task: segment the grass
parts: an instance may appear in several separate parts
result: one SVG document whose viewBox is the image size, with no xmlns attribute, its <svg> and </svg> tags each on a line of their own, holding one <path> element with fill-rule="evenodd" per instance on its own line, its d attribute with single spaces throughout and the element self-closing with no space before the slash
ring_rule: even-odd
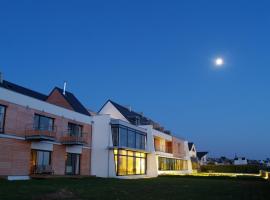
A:
<svg viewBox="0 0 270 200">
<path fill-rule="evenodd" d="M 261 199 L 270 200 L 270 182 L 254 177 L 233 178 L 225 177 L 187 177 L 171 176 L 169 177 L 161 177 L 154 179 L 126 180 L 92 178 L 78 179 L 57 179 L 37 180 L 25 181 L 9 182 L 5 180 L 0 180 L 0 199 L 3 200 L 13 199 L 28 200 L 74 199 L 79 200 L 85 199 L 98 200 L 108 199 L 115 200 L 172 200 L 176 200 L 186 199 L 191 200 L 195 199 L 210 200 L 228 200 L 233 199 L 242 200 L 257 200 Z"/>
</svg>

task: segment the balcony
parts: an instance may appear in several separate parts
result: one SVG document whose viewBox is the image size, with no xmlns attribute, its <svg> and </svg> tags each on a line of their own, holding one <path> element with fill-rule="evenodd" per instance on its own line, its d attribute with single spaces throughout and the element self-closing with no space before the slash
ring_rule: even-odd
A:
<svg viewBox="0 0 270 200">
<path fill-rule="evenodd" d="M 166 153 L 172 154 L 172 147 L 170 146 L 155 146 L 155 151 Z"/>
<path fill-rule="evenodd" d="M 87 143 L 87 140 L 85 136 L 87 136 L 87 133 L 81 133 L 77 134 L 71 133 L 68 131 L 69 132 L 62 134 L 64 135 L 60 138 L 60 142 L 65 145 L 83 145 Z"/>
<path fill-rule="evenodd" d="M 27 125 L 25 129 L 25 138 L 26 140 L 35 141 L 55 141 L 56 137 L 56 130 L 57 130 L 56 126 L 44 127 L 36 127 L 35 125 L 31 124 L 29 125 Z"/>
</svg>

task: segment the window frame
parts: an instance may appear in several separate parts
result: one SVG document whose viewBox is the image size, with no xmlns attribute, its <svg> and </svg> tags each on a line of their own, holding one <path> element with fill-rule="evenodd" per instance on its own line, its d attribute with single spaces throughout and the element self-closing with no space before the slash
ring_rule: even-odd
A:
<svg viewBox="0 0 270 200">
<path fill-rule="evenodd" d="M 82 158 L 81 154 L 73 153 L 68 153 L 67 151 L 66 155 L 65 166 L 65 175 L 67 175 L 76 176 L 81 175 L 81 158 Z M 78 171 L 80 173 L 76 174 L 76 168 L 75 170 L 75 174 L 67 173 L 67 168 L 66 170 L 67 166 L 68 154 L 70 154 L 72 156 L 76 155 L 74 156 L 79 156 L 79 160 Z"/>
<path fill-rule="evenodd" d="M 5 126 L 6 118 L 6 114 L 7 106 L 5 105 L 0 104 L 0 106 L 4 108 L 3 119 L 3 125 L 4 126 L 0 127 L 0 134 L 5 132 Z"/>
<path fill-rule="evenodd" d="M 47 165 L 52 165 L 52 151 L 42 150 L 37 149 L 33 149 L 32 148 L 31 153 L 35 153 L 36 155 L 36 160 L 34 162 L 34 166 L 39 166 L 37 165 L 38 157 L 38 152 L 47 153 L 49 153 L 49 164 Z M 43 156 L 42 163 L 44 160 L 44 154 Z"/>
<path fill-rule="evenodd" d="M 114 141 L 113 134 L 112 128 L 113 129 L 117 129 L 117 133 L 118 137 L 117 140 L 117 144 L 116 146 L 113 144 L 114 147 L 127 148 L 137 149 L 141 150 L 145 150 L 147 145 L 147 134 L 141 131 L 136 130 L 129 127 L 118 124 L 113 124 L 115 125 L 111 125 L 111 131 L 112 141 Z M 120 129 L 125 129 L 126 133 L 126 145 L 124 146 L 120 144 L 121 142 L 120 131 L 121 133 Z M 135 134 L 135 138 L 134 145 L 135 143 L 135 148 L 129 146 L 129 132 L 134 132 Z M 139 135 L 142 139 L 141 140 L 140 146 L 141 147 L 137 148 L 137 138 Z"/>
<path fill-rule="evenodd" d="M 69 125 L 76 126 L 80 127 L 81 131 L 79 135 L 75 135 L 81 137 L 83 136 L 83 127 L 84 129 L 83 125 L 74 123 L 72 122 L 68 122 L 68 134 L 71 136 L 75 136 L 70 134 L 72 133 L 69 131 L 72 129 L 69 129 Z"/>
<path fill-rule="evenodd" d="M 184 171 L 188 170 L 188 161 L 183 159 L 179 159 L 163 157 L 159 157 L 158 160 L 158 170 L 161 171 Z"/>
<path fill-rule="evenodd" d="M 147 173 L 147 153 L 140 152 L 136 151 L 126 150 L 119 149 L 115 149 L 113 153 L 114 153 L 115 168 L 116 172 L 116 176 L 133 176 L 146 175 Z M 125 157 L 126 161 L 125 174 L 120 174 L 119 171 L 119 166 L 120 157 Z M 128 160 L 129 158 L 133 158 L 133 169 L 134 173 L 133 174 L 129 174 L 128 171 Z M 136 163 L 137 159 L 140 159 L 140 172 L 138 175 L 136 168 Z M 142 160 L 144 160 L 145 167 L 143 171 L 142 167 Z M 125 151 L 126 153 L 127 154 L 122 154 L 118 152 Z M 136 155 L 138 152 L 141 156 L 136 156 Z M 134 154 L 132 155 L 128 154 L 131 152 Z M 146 155 L 144 156 L 142 156 L 142 154 Z M 117 151 L 117 153 L 114 152 Z"/>
<path fill-rule="evenodd" d="M 47 118 L 52 120 L 52 128 L 51 126 L 52 130 L 47 130 L 50 131 L 56 131 L 54 125 L 55 127 L 55 118 L 49 117 L 45 115 L 40 115 L 42 114 L 35 113 L 34 116 L 34 121 L 33 126 L 34 124 L 33 128 L 35 129 L 38 128 L 38 130 L 42 130 L 40 129 L 40 125 L 41 117 Z M 35 118 L 36 116 L 40 117 L 38 119 L 38 127 L 35 127 L 36 123 L 35 125 Z"/>
</svg>

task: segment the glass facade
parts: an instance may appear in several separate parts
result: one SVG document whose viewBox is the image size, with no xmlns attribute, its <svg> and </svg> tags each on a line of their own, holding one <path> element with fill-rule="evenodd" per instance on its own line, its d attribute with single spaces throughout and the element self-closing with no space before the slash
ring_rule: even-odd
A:
<svg viewBox="0 0 270 200">
<path fill-rule="evenodd" d="M 114 155 L 116 171 L 117 176 L 139 175 L 145 175 L 146 173 L 147 161 L 147 155 L 144 153 L 137 152 L 124 150 L 119 150 L 115 149 L 114 151 Z"/>
<path fill-rule="evenodd" d="M 169 158 L 159 157 L 159 171 L 181 171 L 188 170 L 188 161 L 184 160 L 178 159 Z"/>
<path fill-rule="evenodd" d="M 0 106 L 0 133 L 3 133 L 4 131 L 4 127 L 5 115 L 6 107 L 1 105 Z"/>
<path fill-rule="evenodd" d="M 35 113 L 34 120 L 34 128 L 35 130 L 48 131 L 54 131 L 54 120 L 51 118 L 44 116 L 36 114 Z"/>
<path fill-rule="evenodd" d="M 138 149 L 145 150 L 146 146 L 146 133 L 141 132 L 124 126 L 118 125 L 112 125 L 112 134 L 113 146 L 118 147 L 122 147 Z"/>
</svg>

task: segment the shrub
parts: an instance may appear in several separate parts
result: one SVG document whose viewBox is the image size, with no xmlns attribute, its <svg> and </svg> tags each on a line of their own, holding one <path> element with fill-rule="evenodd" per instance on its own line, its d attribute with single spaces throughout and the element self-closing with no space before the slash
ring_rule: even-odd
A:
<svg viewBox="0 0 270 200">
<path fill-rule="evenodd" d="M 202 172 L 206 172 L 211 173 L 209 172 L 218 173 L 244 173 L 255 174 L 259 174 L 260 170 L 270 170 L 266 168 L 258 165 L 207 165 L 205 166 L 201 166 L 201 170 Z"/>
</svg>

